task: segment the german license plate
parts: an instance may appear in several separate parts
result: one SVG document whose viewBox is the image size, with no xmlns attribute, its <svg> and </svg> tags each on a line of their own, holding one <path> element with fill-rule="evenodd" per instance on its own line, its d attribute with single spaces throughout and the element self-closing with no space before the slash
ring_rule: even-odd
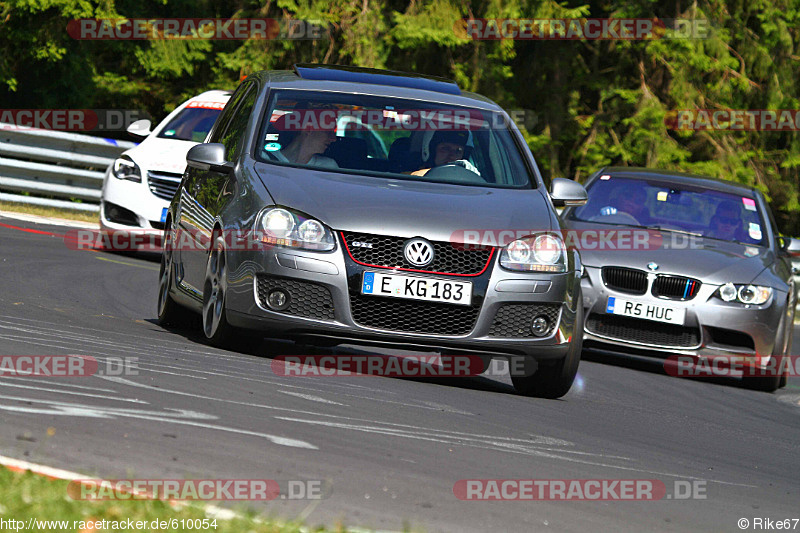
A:
<svg viewBox="0 0 800 533">
<path fill-rule="evenodd" d="M 362 287 L 362 294 L 383 296 L 425 301 L 439 302 L 463 305 L 471 305 L 472 283 L 394 274 L 388 274 L 377 272 L 364 272 Z"/>
<path fill-rule="evenodd" d="M 615 297 L 608 297 L 606 312 L 613 314 L 675 324 L 683 325 L 685 320 L 685 309 L 667 306 L 644 301 L 631 300 Z"/>
</svg>

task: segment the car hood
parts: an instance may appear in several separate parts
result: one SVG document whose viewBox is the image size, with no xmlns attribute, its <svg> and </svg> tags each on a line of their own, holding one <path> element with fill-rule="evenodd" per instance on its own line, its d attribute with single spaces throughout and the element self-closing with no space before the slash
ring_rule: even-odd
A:
<svg viewBox="0 0 800 533">
<path fill-rule="evenodd" d="M 465 231 L 479 232 L 494 234 L 502 230 L 517 228 L 536 228 L 549 231 L 556 220 L 552 215 L 553 211 L 539 189 L 502 189 L 433 183 L 414 180 L 394 179 L 291 168 L 259 163 L 254 167 L 276 204 L 297 210 L 320 220 L 336 230 L 408 237 L 423 235 L 431 240 L 465 242 L 462 238 Z"/>
<path fill-rule="evenodd" d="M 180 174 L 184 172 L 186 165 L 186 155 L 189 150 L 198 143 L 183 140 L 152 137 L 148 137 L 144 142 L 125 152 L 144 172 L 150 170 Z"/>
<path fill-rule="evenodd" d="M 648 271 L 648 264 L 652 262 L 658 265 L 656 273 L 681 275 L 698 279 L 705 283 L 722 284 L 729 282 L 738 283 L 750 283 L 766 268 L 775 262 L 775 254 L 767 248 L 690 236 L 682 234 L 650 230 L 650 235 L 656 237 L 652 246 L 631 250 L 630 246 L 626 249 L 586 249 L 582 246 L 578 246 L 583 264 L 591 267 L 620 266 Z M 636 228 L 606 224 L 601 225 L 574 221 L 566 221 L 566 225 L 569 230 L 577 230 L 577 235 L 586 230 L 643 230 Z"/>
</svg>

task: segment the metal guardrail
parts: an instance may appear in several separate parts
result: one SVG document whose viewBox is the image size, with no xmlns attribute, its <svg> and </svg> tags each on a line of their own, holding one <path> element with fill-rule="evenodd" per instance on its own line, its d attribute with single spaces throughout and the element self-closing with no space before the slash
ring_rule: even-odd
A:
<svg viewBox="0 0 800 533">
<path fill-rule="evenodd" d="M 20 127 L 10 124 L 0 123 L 0 201 L 22 203 L 93 212 L 98 212 L 105 169 L 124 151 L 137 145 L 135 143 L 72 133 Z M 80 199 L 81 203 L 70 200 Z"/>
</svg>

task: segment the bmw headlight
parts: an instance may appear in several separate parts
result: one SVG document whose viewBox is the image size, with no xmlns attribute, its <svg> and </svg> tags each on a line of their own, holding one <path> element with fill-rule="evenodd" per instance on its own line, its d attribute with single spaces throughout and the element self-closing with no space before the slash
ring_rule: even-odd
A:
<svg viewBox="0 0 800 533">
<path fill-rule="evenodd" d="M 526 237 L 512 242 L 502 250 L 500 257 L 500 263 L 502 267 L 512 270 L 540 272 L 566 272 L 566 255 L 564 243 L 559 236 L 548 234 Z"/>
<path fill-rule="evenodd" d="M 722 300 L 728 302 L 736 301 L 740 303 L 759 305 L 768 301 L 772 294 L 772 288 L 754 285 L 739 285 L 731 283 L 727 283 L 719 288 L 716 294 Z"/>
<path fill-rule="evenodd" d="M 283 208 L 274 207 L 263 210 L 257 218 L 256 227 L 256 234 L 260 236 L 260 240 L 266 244 L 296 248 L 323 251 L 333 250 L 335 246 L 335 239 L 332 231 L 319 221 L 293 212 Z"/>
<path fill-rule="evenodd" d="M 142 178 L 141 171 L 137 164 L 128 156 L 122 156 L 114 161 L 112 168 L 112 174 L 119 179 L 137 182 L 141 182 Z"/>
</svg>

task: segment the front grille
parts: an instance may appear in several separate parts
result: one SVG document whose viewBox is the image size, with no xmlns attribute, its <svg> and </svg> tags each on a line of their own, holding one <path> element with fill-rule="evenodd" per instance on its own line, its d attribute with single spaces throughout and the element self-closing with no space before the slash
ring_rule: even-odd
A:
<svg viewBox="0 0 800 533">
<path fill-rule="evenodd" d="M 489 332 L 490 336 L 506 338 L 536 338 L 531 329 L 531 323 L 535 317 L 542 315 L 547 318 L 550 326 L 546 333 L 542 337 L 550 335 L 557 322 L 560 304 L 507 304 L 500 307 L 497 312 Z"/>
<path fill-rule="evenodd" d="M 697 347 L 700 343 L 699 329 L 695 328 L 619 316 L 593 313 L 589 317 L 586 322 L 585 328 L 587 332 L 596 334 L 603 337 L 657 346 L 690 348 Z"/>
<path fill-rule="evenodd" d="M 164 172 L 148 171 L 148 185 L 152 193 L 157 197 L 171 201 L 180 184 L 182 178 L 182 174 Z"/>
<path fill-rule="evenodd" d="M 652 292 L 654 296 L 672 299 L 683 300 L 690 300 L 696 296 L 701 286 L 701 282 L 690 278 L 674 276 L 658 276 L 654 282 Z"/>
<path fill-rule="evenodd" d="M 604 267 L 602 270 L 603 281 L 606 286 L 617 291 L 632 294 L 644 294 L 647 289 L 647 275 L 644 271 L 633 269 L 618 267 Z"/>
<path fill-rule="evenodd" d="M 434 258 L 432 262 L 424 267 L 416 267 L 408 262 L 404 256 L 404 245 L 408 238 L 356 233 L 341 232 L 352 258 L 357 262 L 365 265 L 389 268 L 397 268 L 447 274 L 478 275 L 486 269 L 493 254 L 493 247 L 481 247 L 477 249 L 464 248 L 455 243 L 438 241 L 431 242 L 434 248 Z M 363 246 L 354 245 L 355 242 Z"/>
<path fill-rule="evenodd" d="M 334 320 L 334 309 L 332 297 L 328 288 L 314 283 L 262 275 L 257 275 L 257 296 L 262 307 L 269 309 L 266 302 L 268 294 L 273 290 L 279 288 L 288 293 L 290 298 L 289 306 L 285 310 L 276 312 L 307 318 L 312 318 L 322 320 Z"/>
<path fill-rule="evenodd" d="M 355 322 L 364 327 L 402 332 L 445 335 L 453 336 L 466 335 L 473 329 L 480 310 L 479 306 L 464 306 L 431 302 L 403 300 L 399 299 L 357 295 L 351 295 L 350 300 L 352 316 Z"/>
</svg>

